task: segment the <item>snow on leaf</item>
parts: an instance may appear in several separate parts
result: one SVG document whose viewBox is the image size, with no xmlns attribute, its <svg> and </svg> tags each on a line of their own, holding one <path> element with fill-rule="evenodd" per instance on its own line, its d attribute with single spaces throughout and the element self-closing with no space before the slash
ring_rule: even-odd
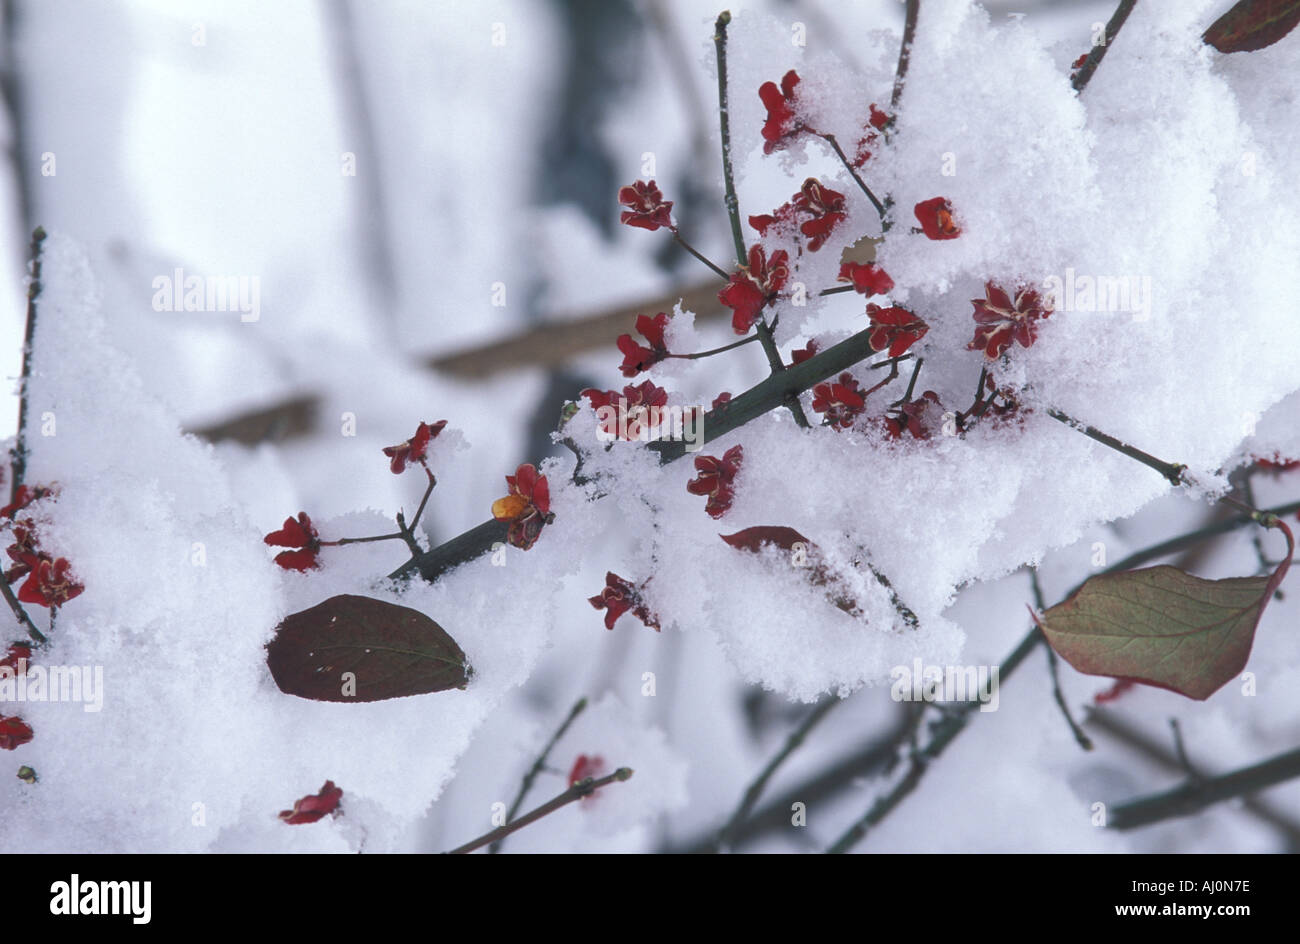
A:
<svg viewBox="0 0 1300 944">
<path fill-rule="evenodd" d="M 1204 42 L 1224 53 L 1259 50 L 1274 44 L 1286 36 L 1300 21 L 1300 0 L 1241 0 L 1210 26 L 1203 35 Z"/>
<path fill-rule="evenodd" d="M 1080 672 L 1134 680 L 1167 689 L 1203 701 L 1242 671 L 1246 664 L 1263 609 L 1286 574 L 1295 547 L 1287 530 L 1288 555 L 1273 575 L 1211 580 L 1197 577 L 1169 565 L 1101 575 L 1089 579 L 1072 597 L 1046 611 L 1040 624 L 1052 648 Z"/>
<path fill-rule="evenodd" d="M 466 687 L 470 672 L 463 650 L 433 619 L 411 608 L 357 595 L 337 595 L 312 608 L 290 615 L 278 626 L 275 638 L 268 645 L 267 663 L 278 687 L 287 694 L 318 701 L 368 702 Z"/>
</svg>

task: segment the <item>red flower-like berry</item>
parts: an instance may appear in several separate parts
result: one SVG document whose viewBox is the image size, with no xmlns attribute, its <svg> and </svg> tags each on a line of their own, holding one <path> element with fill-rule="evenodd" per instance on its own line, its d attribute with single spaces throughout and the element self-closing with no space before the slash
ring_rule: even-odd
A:
<svg viewBox="0 0 1300 944">
<path fill-rule="evenodd" d="M 835 226 L 846 218 L 845 195 L 824 186 L 814 178 L 807 178 L 798 194 L 793 201 L 797 212 L 810 214 L 811 218 L 801 223 L 800 230 L 809 240 L 808 251 L 816 251 L 826 242 Z"/>
<path fill-rule="evenodd" d="M 11 717 L 0 716 L 0 749 L 7 750 L 13 750 L 33 740 L 33 729 L 19 717 L 15 716 Z"/>
<path fill-rule="evenodd" d="M 297 518 L 286 518 L 281 529 L 268 534 L 263 538 L 266 545 L 296 549 L 280 552 L 275 558 L 275 562 L 283 568 L 302 572 L 319 566 L 317 559 L 321 546 L 317 532 L 308 515 L 304 512 L 300 512 Z"/>
<path fill-rule="evenodd" d="M 783 76 L 779 89 L 775 82 L 766 82 L 759 88 L 759 96 L 767 111 L 767 117 L 762 130 L 765 154 L 770 154 L 777 150 L 786 148 L 797 135 L 806 130 L 810 130 L 796 113 L 794 91 L 800 80 L 795 70 L 790 70 Z"/>
<path fill-rule="evenodd" d="M 1014 341 L 1027 348 L 1033 344 L 1037 335 L 1037 322 L 1048 317 L 1053 311 L 1052 301 L 1035 290 L 1023 286 L 1018 288 L 1013 297 L 990 281 L 985 284 L 986 298 L 972 300 L 976 325 L 974 339 L 966 346 L 970 350 L 982 350 L 990 361 L 1001 355 Z"/>
<path fill-rule="evenodd" d="M 791 366 L 795 366 L 815 356 L 818 352 L 818 341 L 812 340 L 803 348 L 794 350 L 791 355 L 792 359 Z"/>
<path fill-rule="evenodd" d="M 673 228 L 670 215 L 673 201 L 665 201 L 661 192 L 653 179 L 648 182 L 636 181 L 631 185 L 622 187 L 619 191 L 618 198 L 619 203 L 629 208 L 621 213 L 620 220 L 622 224 L 654 231 L 662 227 Z"/>
<path fill-rule="evenodd" d="M 499 522 L 508 523 L 507 543 L 526 551 L 535 544 L 544 526 L 554 521 L 554 516 L 550 511 L 549 485 L 545 476 L 540 474 L 532 464 L 521 464 L 514 475 L 505 477 L 509 490 L 507 496 L 495 501 L 492 506 L 493 517 Z"/>
<path fill-rule="evenodd" d="M 956 238 L 961 234 L 961 230 L 954 220 L 952 206 L 948 199 L 943 197 L 936 197 L 916 204 L 914 212 L 925 235 L 932 240 L 943 240 Z"/>
<path fill-rule="evenodd" d="M 711 405 L 711 409 L 715 411 L 727 405 L 732 400 L 732 393 L 724 391 L 714 398 Z"/>
<path fill-rule="evenodd" d="M 872 155 L 870 148 L 874 146 L 877 136 L 876 132 L 884 130 L 892 120 L 890 116 L 882 111 L 874 104 L 871 104 L 868 125 L 863 138 L 858 141 L 852 166 L 861 168 Z"/>
<path fill-rule="evenodd" d="M 743 460 L 743 448 L 738 445 L 726 451 L 721 459 L 710 456 L 697 456 L 693 462 L 698 476 L 687 483 L 687 492 L 708 497 L 705 510 L 713 518 L 721 518 L 730 507 L 734 498 L 734 481 Z"/>
<path fill-rule="evenodd" d="M 635 329 L 648 343 L 649 347 L 638 344 L 629 333 L 620 335 L 617 340 L 617 346 L 624 355 L 621 371 L 625 377 L 634 377 L 665 359 L 669 354 L 666 348 L 665 332 L 669 322 L 669 315 L 662 312 L 652 317 L 643 314 L 638 316 L 635 323 Z"/>
<path fill-rule="evenodd" d="M 825 423 L 838 429 L 850 428 L 865 409 L 865 399 L 857 380 L 847 372 L 843 372 L 837 380 L 820 383 L 814 386 L 812 406 L 815 411 L 824 414 Z"/>
<path fill-rule="evenodd" d="M 874 352 L 882 351 L 887 349 L 889 357 L 899 357 L 928 332 L 928 325 L 913 313 L 903 308 L 895 306 L 885 308 L 869 303 L 866 308 L 872 324 L 869 342 Z"/>
<path fill-rule="evenodd" d="M 626 580 L 611 572 L 607 572 L 606 585 L 600 594 L 588 599 L 593 608 L 606 610 L 604 622 L 607 630 L 612 630 L 617 620 L 625 613 L 630 611 L 649 628 L 660 631 L 660 624 L 656 615 L 650 612 L 644 603 L 636 587 Z"/>
<path fill-rule="evenodd" d="M 32 561 L 31 572 L 17 594 L 18 599 L 23 602 L 50 607 L 60 606 L 84 592 L 84 587 L 72 578 L 70 562 L 65 558 L 61 557 L 51 560 L 48 555 L 43 555 L 40 559 Z"/>
<path fill-rule="evenodd" d="M 761 246 L 756 245 L 750 248 L 748 255 L 748 265 L 731 275 L 729 285 L 718 293 L 719 300 L 733 311 L 733 329 L 737 335 L 745 335 L 758 319 L 763 308 L 774 300 L 789 276 L 788 264 L 788 253 L 784 250 L 776 250 L 769 260 Z"/>
<path fill-rule="evenodd" d="M 56 486 L 29 486 L 24 484 L 19 486 L 12 502 L 0 509 L 0 517 L 14 518 L 18 511 L 45 497 L 56 493 Z"/>
<path fill-rule="evenodd" d="M 938 395 L 933 391 L 925 391 L 920 398 L 904 403 L 894 413 L 885 415 L 884 421 L 887 433 L 892 438 L 900 438 L 906 431 L 919 440 L 929 439 L 938 423 L 942 422 L 942 408 Z M 936 417 L 932 413 L 933 409 L 939 411 L 940 416 Z"/>
<path fill-rule="evenodd" d="M 809 238 L 808 251 L 816 251 L 826 242 L 835 226 L 846 218 L 846 204 L 844 195 L 825 186 L 814 178 L 808 178 L 791 200 L 776 210 L 774 214 L 748 217 L 750 224 L 764 237 L 772 226 L 781 229 L 790 228 L 803 216 L 810 217 L 799 224 L 799 232 Z"/>
<path fill-rule="evenodd" d="M 16 563 L 3 576 L 8 582 L 12 583 L 28 574 L 42 556 L 36 542 L 34 523 L 31 519 L 25 519 L 13 526 L 13 542 L 6 550 L 9 557 Z"/>
<path fill-rule="evenodd" d="M 600 756 L 581 754 L 576 759 L 568 775 L 568 786 L 572 787 L 584 780 L 601 776 L 604 772 L 604 761 Z"/>
<path fill-rule="evenodd" d="M 317 795 L 306 796 L 294 802 L 293 809 L 281 811 L 278 815 L 280 819 L 289 825 L 315 823 L 327 815 L 338 815 L 341 811 L 339 807 L 343 791 L 335 786 L 332 781 L 327 780 Z"/>
<path fill-rule="evenodd" d="M 639 437 L 643 426 L 649 429 L 658 425 L 661 416 L 660 412 L 667 403 L 668 393 L 647 379 L 640 384 L 625 386 L 621 394 L 612 390 L 601 391 L 591 388 L 581 391 L 580 396 L 587 398 L 593 409 L 599 413 L 605 407 L 615 411 L 607 414 L 602 422 L 601 430 L 605 435 L 614 436 L 631 441 Z"/>
<path fill-rule="evenodd" d="M 445 419 L 431 425 L 422 421 L 418 426 L 416 432 L 409 440 L 397 445 L 383 448 L 383 454 L 391 459 L 390 470 L 395 474 L 403 473 L 409 463 L 425 464 L 429 443 L 440 434 L 447 424 Z"/>
<path fill-rule="evenodd" d="M 841 265 L 837 281 L 852 283 L 854 291 L 870 296 L 887 294 L 894 288 L 895 284 L 890 276 L 880 267 L 872 263 L 862 264 L 847 262 Z"/>
<path fill-rule="evenodd" d="M 0 661 L 0 668 L 8 668 L 16 676 L 19 671 L 21 661 L 30 662 L 32 651 L 31 645 L 25 642 L 18 642 L 10 645 L 8 651 Z"/>
</svg>

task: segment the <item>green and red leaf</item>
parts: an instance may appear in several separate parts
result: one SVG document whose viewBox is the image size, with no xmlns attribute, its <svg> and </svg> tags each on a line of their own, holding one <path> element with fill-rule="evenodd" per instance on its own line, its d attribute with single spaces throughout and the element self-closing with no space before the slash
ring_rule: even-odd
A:
<svg viewBox="0 0 1300 944">
<path fill-rule="evenodd" d="M 1294 549 L 1293 537 L 1286 525 L 1275 519 L 1268 523 L 1284 531 L 1288 546 L 1287 556 L 1272 575 L 1212 580 L 1197 577 L 1169 565 L 1101 575 L 1089 579 L 1072 597 L 1046 611 L 1039 623 L 1051 647 L 1079 672 L 1132 680 L 1164 688 L 1203 701 L 1245 669 L 1262 612 L 1286 574 Z"/>
</svg>

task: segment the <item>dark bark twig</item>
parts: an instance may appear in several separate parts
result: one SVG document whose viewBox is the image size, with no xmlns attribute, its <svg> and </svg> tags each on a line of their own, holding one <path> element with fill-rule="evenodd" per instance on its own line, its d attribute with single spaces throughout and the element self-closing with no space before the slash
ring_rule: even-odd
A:
<svg viewBox="0 0 1300 944">
<path fill-rule="evenodd" d="M 567 731 L 574 721 L 587 707 L 588 701 L 585 695 L 575 703 L 564 720 L 548 741 L 524 777 L 513 801 L 506 815 L 506 825 L 512 822 L 538 775 L 544 770 L 549 755 L 551 751 Z M 499 852 L 504 837 L 489 844 L 488 854 L 495 854 Z"/>
<path fill-rule="evenodd" d="M 44 229 L 38 226 L 32 232 L 30 247 L 30 279 L 27 296 L 23 356 L 19 392 L 19 412 L 16 439 L 11 455 L 11 484 L 10 503 L 16 501 L 19 489 L 24 483 L 29 452 L 26 440 L 28 423 L 31 366 L 38 315 L 37 299 L 41 291 L 41 251 L 46 235 Z"/>
<path fill-rule="evenodd" d="M 1275 785 L 1300 777 L 1300 747 L 1253 765 L 1214 777 L 1194 778 L 1170 790 L 1133 799 L 1111 808 L 1107 821 L 1109 827 L 1120 830 L 1135 829 L 1171 819 L 1192 815 L 1223 801 L 1251 795 Z"/>
<path fill-rule="evenodd" d="M 1106 25 L 1102 42 L 1093 47 L 1084 63 L 1071 80 L 1071 84 L 1076 93 L 1081 93 L 1087 85 L 1136 4 L 1137 0 L 1122 0 Z"/>
<path fill-rule="evenodd" d="M 730 848 L 739 829 L 758 801 L 770 780 L 785 761 L 804 741 L 809 733 L 842 699 L 835 697 L 830 697 L 814 707 L 786 740 L 781 749 L 768 763 L 750 784 L 732 815 L 717 836 L 715 850 L 720 851 Z"/>
<path fill-rule="evenodd" d="M 615 782 L 623 782 L 631 778 L 633 770 L 622 766 L 613 773 L 598 779 L 587 778 L 575 784 L 565 791 L 546 803 L 515 820 L 448 852 L 448 854 L 466 854 L 504 838 L 565 806 L 592 794 L 598 789 Z"/>
<path fill-rule="evenodd" d="M 1050 646 L 1046 649 L 1054 699 L 1075 740 L 1084 751 L 1091 751 L 1094 747 L 1092 741 L 1083 731 L 1073 717 L 1066 702 L 1060 686 L 1058 658 Z M 1037 568 L 1031 566 L 1029 570 L 1032 592 L 1037 609 L 1040 614 L 1047 609 L 1039 581 Z"/>
<path fill-rule="evenodd" d="M 910 61 L 910 53 L 914 39 L 919 10 L 920 0 L 907 0 L 904 25 L 895 79 L 891 96 L 891 112 L 896 111 L 900 102 Z"/>
</svg>

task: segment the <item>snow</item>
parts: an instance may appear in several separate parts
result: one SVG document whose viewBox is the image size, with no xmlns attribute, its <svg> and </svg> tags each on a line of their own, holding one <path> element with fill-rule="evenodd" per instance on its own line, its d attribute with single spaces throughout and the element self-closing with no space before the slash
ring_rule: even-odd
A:
<svg viewBox="0 0 1300 944">
<path fill-rule="evenodd" d="M 0 776 L 5 851 L 431 852 L 485 833 L 575 698 L 591 703 L 553 750 L 524 810 L 560 792 L 578 754 L 637 773 L 509 838 L 508 851 L 650 851 L 716 828 L 808 703 L 851 694 L 773 784 L 773 796 L 889 723 L 889 670 L 903 664 L 996 665 L 1028 629 L 1026 564 L 1039 565 L 1049 604 L 1106 561 L 1199 526 L 1230 472 L 1255 457 L 1300 458 L 1300 328 L 1287 276 L 1300 249 L 1296 36 L 1262 52 L 1223 57 L 1199 37 L 1222 3 L 1142 2 L 1082 96 L 1069 89 L 1068 63 L 1087 46 L 1094 10 L 1010 19 L 955 0 L 924 5 L 898 123 L 860 172 L 876 193 L 891 196 L 893 225 L 876 258 L 897 284 L 889 298 L 927 321 L 917 392 L 935 390 L 947 411 L 967 410 L 985 358 L 967 348 L 984 285 L 1125 278 L 1143 301 L 1134 310 L 1062 306 L 993 373 L 1024 405 L 1017 419 L 923 440 L 887 438 L 878 417 L 906 388 L 915 360 L 869 402 L 869 419 L 850 430 L 802 429 L 780 408 L 667 465 L 637 443 L 601 444 L 586 401 L 564 430 L 584 452 L 583 485 L 567 448 L 540 455 L 558 411 L 554 376 L 534 367 L 467 381 L 430 371 L 424 360 L 542 323 L 679 290 L 709 276 L 680 253 L 657 265 L 670 235 L 621 228 L 609 238 L 580 209 L 539 200 L 542 108 L 561 89 L 558 24 L 532 4 L 377 9 L 355 35 L 374 95 L 396 284 L 374 285 L 356 242 L 357 203 L 337 165 L 351 134 L 337 109 L 324 29 L 306 6 L 132 4 L 129 16 L 71 16 L 55 2 L 34 17 L 81 22 L 56 40 L 43 33 L 23 52 L 36 96 L 82 103 L 67 119 L 40 112 L 33 127 L 61 164 L 36 203 L 48 229 L 31 395 L 31 483 L 58 482 L 59 497 L 38 506 L 41 541 L 71 561 L 86 592 L 61 609 L 42 663 L 103 667 L 104 711 L 54 701 L 21 706 L 37 737 L 11 756 L 39 773 L 37 786 Z M 1123 836 L 1091 826 L 1090 808 L 1164 785 L 1169 772 L 1126 754 L 1083 755 L 1057 715 L 1041 652 L 1034 654 L 925 781 L 870 840 L 877 851 L 1262 851 L 1274 837 L 1233 812 L 1192 836 L 1169 826 Z M 825 249 L 792 260 L 808 305 L 781 303 L 777 339 L 784 356 L 815 338 L 823 349 L 867 325 L 859 294 L 815 295 L 837 283 L 840 245 L 881 234 L 877 212 L 821 141 L 764 156 L 758 86 L 796 67 L 810 115 L 851 149 L 871 103 L 888 104 L 898 43 L 896 3 L 863 4 L 843 13 L 848 44 L 809 16 L 807 47 L 796 45 L 783 4 L 737 3 L 729 47 L 733 147 L 742 215 L 772 212 L 813 175 L 847 197 L 850 214 Z M 386 599 L 428 613 L 459 642 L 475 671 L 468 689 L 355 705 L 308 702 L 277 690 L 262 650 L 283 617 L 346 592 Z M 417 534 L 430 546 L 481 523 L 520 461 L 536 461 L 549 480 L 555 517 L 533 549 L 484 555 L 431 583 L 385 580 L 408 556 L 399 541 L 326 549 L 310 574 L 279 570 L 261 537 L 306 510 L 325 539 L 391 532 L 396 511 L 413 513 L 426 479 L 390 473 L 380 449 L 441 418 L 450 422 L 429 453 L 438 484 Z M 1202 707 L 1144 688 L 1114 706 L 1157 741 L 1175 714 L 1196 757 L 1219 770 L 1259 759 L 1287 745 L 1300 663 L 1286 633 L 1297 606 L 1290 591 L 1266 611 L 1251 662 L 1257 694 L 1233 682 Z M 669 200 L 693 173 L 720 198 L 715 129 L 699 158 L 686 94 L 666 91 L 674 61 L 657 53 L 599 133 L 630 180 L 650 152 Z M 153 311 L 150 279 L 176 269 L 261 277 L 263 316 Z M 664 361 L 648 373 L 676 406 L 704 405 L 761 381 L 767 366 L 755 344 L 713 359 Z M 209 445 L 183 432 L 289 396 L 313 398 L 314 427 L 297 441 Z M 792 527 L 808 537 L 861 614 L 842 612 L 786 551 L 737 551 L 718 537 L 762 524 Z M 882 788 L 873 779 L 812 810 L 805 835 L 762 838 L 758 848 L 824 847 Z M 718 520 L 687 489 L 694 458 L 739 446 L 745 451 L 732 507 Z M 1052 406 L 1168 461 L 1184 463 L 1201 487 L 1186 491 L 1047 416 Z M 705 104 L 713 93 L 712 17 L 680 1 L 665 5 L 697 72 L 685 80 Z M 589 603 L 609 570 L 640 586 L 662 632 L 625 615 L 610 633 Z M 666 338 L 674 353 L 735 341 L 729 325 L 677 305 Z M 275 816 L 329 779 L 344 789 L 342 817 L 290 828 Z M 620 356 L 613 346 L 572 358 L 560 383 L 621 390 Z M 676 218 L 699 248 L 728 269 L 734 253 L 719 198 L 706 217 Z M 1238 576 L 1260 566 L 1249 533 L 1226 536 L 1196 572 Z M 938 195 L 952 201 L 962 236 L 936 242 L 913 230 L 912 205 Z M 104 34 L 122 41 L 65 83 L 31 66 L 62 48 L 102 48 Z M 1259 505 L 1293 501 L 1300 472 L 1255 477 Z M 1110 683 L 1062 669 L 1065 698 L 1077 712 Z M 17 343 L 21 314 L 9 299 L 0 336 Z M 867 388 L 885 376 L 861 363 L 849 371 Z M 206 23 L 208 46 L 191 45 L 192 20 Z M 875 569 L 917 621 L 905 621 Z"/>
</svg>

